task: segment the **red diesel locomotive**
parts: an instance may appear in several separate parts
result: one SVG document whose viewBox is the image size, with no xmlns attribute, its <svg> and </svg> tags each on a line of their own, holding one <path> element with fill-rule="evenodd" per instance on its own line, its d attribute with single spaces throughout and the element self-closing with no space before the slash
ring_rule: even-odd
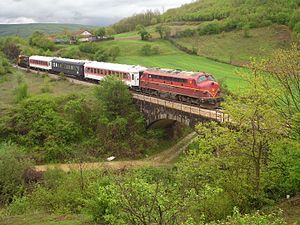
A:
<svg viewBox="0 0 300 225">
<path fill-rule="evenodd" d="M 202 72 L 193 72 L 173 70 L 159 69 L 147 69 L 142 75 L 140 79 L 140 87 L 141 91 L 149 94 L 154 95 L 165 98 L 169 98 L 183 102 L 199 105 L 205 107 L 217 107 L 219 102 L 221 101 L 220 92 L 220 88 L 219 84 L 215 81 L 212 75 Z"/>
</svg>

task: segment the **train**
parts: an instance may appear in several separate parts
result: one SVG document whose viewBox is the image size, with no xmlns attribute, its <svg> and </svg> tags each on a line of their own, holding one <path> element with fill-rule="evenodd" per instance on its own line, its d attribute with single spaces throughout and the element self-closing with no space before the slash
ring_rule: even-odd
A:
<svg viewBox="0 0 300 225">
<path fill-rule="evenodd" d="M 99 82 L 107 76 L 112 75 L 117 77 L 123 81 L 132 91 L 139 92 L 149 95 L 181 102 L 193 105 L 197 105 L 204 108 L 218 108 L 222 100 L 220 86 L 211 74 L 204 72 L 197 72 L 177 70 L 157 68 L 148 68 L 137 65 L 131 65 L 103 62 L 54 57 L 41 56 L 35 55 L 31 56 L 19 55 L 18 60 L 18 64 L 20 67 L 43 71 L 56 74 L 62 73 L 70 77 L 77 79 L 95 82 Z"/>
</svg>

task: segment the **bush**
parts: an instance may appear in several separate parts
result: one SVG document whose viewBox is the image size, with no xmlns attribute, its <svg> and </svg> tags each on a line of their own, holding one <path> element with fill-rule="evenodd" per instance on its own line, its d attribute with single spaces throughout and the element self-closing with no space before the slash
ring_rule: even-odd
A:
<svg viewBox="0 0 300 225">
<path fill-rule="evenodd" d="M 297 23 L 296 23 L 293 29 L 294 32 L 298 34 L 300 34 L 300 22 L 299 22 Z"/>
<path fill-rule="evenodd" d="M 0 75 L 4 75 L 11 72 L 11 67 L 8 61 L 5 57 L 0 54 Z"/>
<path fill-rule="evenodd" d="M 54 43 L 47 38 L 43 33 L 36 31 L 29 37 L 29 45 L 31 46 L 40 48 L 46 51 L 47 50 L 53 50 L 54 48 Z"/>
<path fill-rule="evenodd" d="M 211 22 L 203 26 L 200 26 L 198 29 L 198 31 L 199 35 L 216 34 L 220 33 L 221 31 L 219 24 L 216 22 Z"/>
<path fill-rule="evenodd" d="M 160 54 L 160 50 L 159 46 L 152 46 L 149 44 L 144 45 L 141 49 L 141 54 L 147 56 L 153 55 L 157 55 Z"/>
<path fill-rule="evenodd" d="M 109 55 L 105 50 L 101 48 L 102 49 L 100 49 L 96 52 L 94 56 L 94 60 L 101 62 L 105 62 L 108 61 L 109 57 Z"/>
<path fill-rule="evenodd" d="M 93 54 L 97 52 L 98 49 L 95 43 L 91 42 L 92 43 L 82 43 L 79 45 L 79 49 L 81 52 Z"/>
<path fill-rule="evenodd" d="M 189 28 L 187 29 L 186 29 L 177 33 L 176 36 L 181 37 L 191 37 L 195 35 L 196 34 L 196 30 L 193 30 Z"/>
<path fill-rule="evenodd" d="M 3 206 L 7 204 L 12 202 L 15 197 L 19 197 L 23 194 L 25 190 L 25 186 L 23 184 L 23 175 L 25 172 L 31 165 L 30 161 L 26 158 L 23 152 L 15 145 L 2 143 L 0 146 L 0 205 Z"/>
<path fill-rule="evenodd" d="M 35 96 L 22 101 L 16 108 L 12 109 L 12 112 L 8 117 L 4 119 L 4 123 L 3 128 L 1 127 L 0 135 L 6 138 L 10 138 L 18 143 L 27 147 L 31 153 L 35 156 L 37 160 L 46 161 L 55 161 L 59 160 L 62 161 L 71 157 L 71 144 L 80 140 L 81 136 L 80 129 L 74 122 L 64 119 L 59 110 L 58 100 L 54 97 L 45 95 L 43 96 Z"/>
<path fill-rule="evenodd" d="M 28 86 L 25 82 L 21 82 L 21 84 L 20 82 L 14 91 L 15 93 L 15 98 L 17 103 L 18 103 L 27 98 L 28 96 Z"/>
</svg>

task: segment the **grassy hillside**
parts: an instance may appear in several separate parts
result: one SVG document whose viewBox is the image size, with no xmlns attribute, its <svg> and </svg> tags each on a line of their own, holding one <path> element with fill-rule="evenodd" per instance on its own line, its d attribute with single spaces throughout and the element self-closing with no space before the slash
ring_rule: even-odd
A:
<svg viewBox="0 0 300 225">
<path fill-rule="evenodd" d="M 229 87 L 234 89 L 244 85 L 241 79 L 235 72 L 238 68 L 231 65 L 216 62 L 207 58 L 188 54 L 184 53 L 167 41 L 160 40 L 149 42 L 142 41 L 138 40 L 112 40 L 114 41 L 109 41 L 97 43 L 95 47 L 101 48 L 108 49 L 114 46 L 118 46 L 120 50 L 120 54 L 116 60 L 117 63 L 121 63 L 138 65 L 142 65 L 148 67 L 158 67 L 176 69 L 198 71 L 204 71 L 208 72 L 212 74 L 218 79 L 225 79 Z M 160 53 L 155 55 L 146 56 L 141 53 L 141 50 L 146 44 L 158 47 Z M 75 52 L 78 52 L 73 48 L 78 48 L 78 46 L 66 46 L 65 49 L 61 49 L 58 51 L 66 51 L 67 49 L 71 49 Z M 79 58 L 88 58 L 92 59 L 93 55 L 91 54 L 84 54 Z"/>
<path fill-rule="evenodd" d="M 30 36 L 32 32 L 37 31 L 38 31 L 49 34 L 57 33 L 62 32 L 66 30 L 71 31 L 71 32 L 79 30 L 81 28 L 91 28 L 91 26 L 82 25 L 76 24 L 61 24 L 41 23 L 37 23 L 35 24 L 0 24 L 0 36 L 4 36 L 17 35 L 22 37 L 26 37 Z"/>
<path fill-rule="evenodd" d="M 287 26 L 274 26 L 269 27 L 252 29 L 248 31 L 248 37 L 245 37 L 244 31 L 238 31 L 228 32 L 220 34 L 199 36 L 187 37 L 176 39 L 176 42 L 182 46 L 186 47 L 191 50 L 193 49 L 197 51 L 197 54 L 229 63 L 240 65 L 249 62 L 250 57 L 262 57 L 271 55 L 275 49 L 287 47 L 287 46 L 291 40 L 291 35 Z"/>
<path fill-rule="evenodd" d="M 35 74 L 27 73 L 22 71 L 14 70 L 13 73 L 4 76 L 0 76 L 0 114 L 4 112 L 4 110 L 12 106 L 15 101 L 15 94 L 14 90 L 15 90 L 18 84 L 18 80 L 22 79 L 28 86 L 28 91 L 29 95 L 35 95 L 43 93 L 43 88 L 47 87 L 50 93 L 56 96 L 60 96 L 65 94 L 77 92 L 88 92 L 88 87 L 80 85 L 73 84 L 66 80 L 61 80 L 59 81 L 51 79 L 47 76 L 42 74 Z"/>
<path fill-rule="evenodd" d="M 244 25 L 248 25 L 251 27 L 259 27 L 274 23 L 287 25 L 290 21 L 293 14 L 299 6 L 299 0 L 263 0 L 265 1 L 257 0 L 247 0 L 249 1 L 233 0 L 222 1 L 216 0 L 198 0 L 194 2 L 175 9 L 170 9 L 163 15 L 163 19 L 166 21 L 223 21 L 222 20 L 232 26 L 231 28 L 241 27 Z"/>
</svg>

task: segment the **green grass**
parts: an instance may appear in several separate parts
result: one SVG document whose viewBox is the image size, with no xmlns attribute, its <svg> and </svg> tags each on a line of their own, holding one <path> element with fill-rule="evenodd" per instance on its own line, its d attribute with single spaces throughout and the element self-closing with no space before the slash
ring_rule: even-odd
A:
<svg viewBox="0 0 300 225">
<path fill-rule="evenodd" d="M 249 62 L 250 57 L 261 57 L 270 56 L 275 49 L 287 47 L 291 40 L 291 35 L 288 27 L 275 25 L 274 26 L 249 30 L 250 37 L 246 38 L 244 36 L 244 32 L 242 31 L 229 32 L 221 34 L 200 36 L 185 38 L 181 38 L 176 40 L 179 44 L 186 47 L 190 49 L 196 48 L 199 55 L 201 55 L 212 58 L 222 61 L 239 65 Z"/>
<path fill-rule="evenodd" d="M 39 214 L 28 215 L 16 216 L 4 217 L 2 220 L 0 217 L 0 224 L 3 225 L 81 225 L 94 224 L 91 222 L 86 218 L 82 216 L 76 215 L 51 215 L 43 213 L 39 213 Z"/>
<path fill-rule="evenodd" d="M 133 31 L 129 32 L 123 33 L 112 35 L 116 38 L 123 38 L 136 37 L 140 37 L 138 33 L 136 32 L 138 31 Z"/>
<path fill-rule="evenodd" d="M 15 101 L 14 91 L 17 86 L 17 76 L 21 76 L 28 86 L 28 92 L 29 96 L 31 95 L 42 94 L 41 88 L 44 86 L 45 79 L 49 81 L 50 89 L 51 90 L 50 94 L 57 96 L 59 96 L 70 93 L 76 93 L 80 92 L 84 93 L 90 90 L 87 86 L 73 84 L 66 80 L 59 80 L 59 81 L 51 79 L 47 76 L 42 74 L 34 74 L 16 70 L 13 70 L 13 74 L 8 74 L 3 77 L 1 77 L 0 82 L 0 113 L 13 105 Z"/>
<path fill-rule="evenodd" d="M 129 64 L 140 65 L 148 67 L 158 67 L 165 68 L 186 70 L 197 71 L 203 71 L 208 72 L 212 74 L 218 79 L 224 79 L 229 88 L 233 90 L 246 85 L 241 78 L 235 73 L 238 69 L 237 67 L 230 65 L 213 61 L 204 57 L 189 55 L 179 50 L 169 42 L 160 40 L 153 42 L 145 42 L 138 40 L 119 40 L 117 41 L 112 41 L 99 43 L 102 47 L 107 48 L 114 46 L 118 46 L 120 49 L 120 56 L 116 58 L 116 62 L 120 63 Z M 161 52 L 159 55 L 145 56 L 141 55 L 141 49 L 145 44 L 149 44 L 153 46 L 158 46 Z"/>
</svg>

